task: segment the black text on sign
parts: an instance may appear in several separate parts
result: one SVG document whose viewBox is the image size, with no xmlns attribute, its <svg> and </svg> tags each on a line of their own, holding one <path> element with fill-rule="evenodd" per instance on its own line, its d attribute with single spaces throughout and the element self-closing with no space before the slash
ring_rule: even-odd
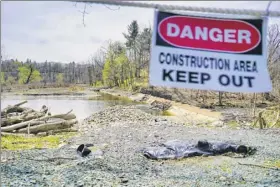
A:
<svg viewBox="0 0 280 187">
<path fill-rule="evenodd" d="M 150 64 L 150 84 L 154 86 L 162 86 L 182 88 L 236 92 L 267 92 L 271 91 L 271 83 L 266 65 L 266 49 L 264 48 L 266 41 L 266 30 L 267 24 L 265 19 L 240 19 L 200 17 L 155 11 L 155 16 L 154 31 Z"/>
</svg>

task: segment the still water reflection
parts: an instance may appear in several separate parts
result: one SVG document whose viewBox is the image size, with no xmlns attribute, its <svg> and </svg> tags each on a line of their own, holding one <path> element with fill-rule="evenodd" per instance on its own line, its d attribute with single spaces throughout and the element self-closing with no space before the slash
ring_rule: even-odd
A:
<svg viewBox="0 0 280 187">
<path fill-rule="evenodd" d="M 16 104 L 26 100 L 29 102 L 22 106 L 32 108 L 36 110 L 40 110 L 43 105 L 45 105 L 49 108 L 51 113 L 53 114 L 66 113 L 72 109 L 74 114 L 76 115 L 78 120 L 81 120 L 89 116 L 94 113 L 102 110 L 107 107 L 117 105 L 131 105 L 136 103 L 125 100 L 112 98 L 107 98 L 109 97 L 104 95 L 99 97 L 96 99 L 89 100 L 87 97 L 68 96 L 47 96 L 41 97 L 35 96 L 37 97 L 31 96 L 12 96 L 6 97 L 1 99 L 1 107 L 2 109 L 7 106 Z"/>
</svg>

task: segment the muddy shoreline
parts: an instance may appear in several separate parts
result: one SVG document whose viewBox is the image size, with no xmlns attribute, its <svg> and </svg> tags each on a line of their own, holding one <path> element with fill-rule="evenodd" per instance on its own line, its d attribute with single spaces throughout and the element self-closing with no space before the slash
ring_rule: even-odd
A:
<svg viewBox="0 0 280 187">
<path fill-rule="evenodd" d="M 14 90 L 10 92 L 6 92 L 2 93 L 2 100 L 6 97 L 18 95 L 26 96 L 43 97 L 53 96 L 58 97 L 80 97 L 89 99 L 98 100 L 98 97 L 103 94 L 110 96 L 116 97 L 121 100 L 129 100 L 136 103 L 152 105 L 154 101 L 161 103 L 170 103 L 171 107 L 163 113 L 169 115 L 169 118 L 176 122 L 195 125 L 199 126 L 216 127 L 222 127 L 227 128 L 228 124 L 232 128 L 244 128 L 248 129 L 252 128 L 252 124 L 253 120 L 252 114 L 253 110 L 249 107 L 236 107 L 232 106 L 222 107 L 216 106 L 213 108 L 206 108 L 197 106 L 198 104 L 197 102 L 195 105 L 189 95 L 181 96 L 179 92 L 170 92 L 170 91 L 165 94 L 164 90 L 155 90 L 156 92 L 151 95 L 150 90 L 147 90 L 135 92 L 127 91 L 117 88 L 109 88 L 105 87 L 101 88 L 93 88 L 86 86 L 81 87 L 71 88 L 54 88 L 34 89 L 19 91 L 21 90 Z M 155 93 L 161 95 L 167 99 L 157 96 L 153 96 Z M 261 110 L 261 108 L 257 108 L 256 113 Z M 178 97 L 178 94 L 182 99 L 181 101 Z M 144 94 L 147 92 L 149 94 Z M 170 100 L 171 95 L 172 99 Z"/>
<path fill-rule="evenodd" d="M 69 88 L 50 88 L 38 89 L 24 90 L 22 91 L 18 90 L 14 90 L 10 92 L 6 92 L 2 93 L 2 98 L 15 95 L 31 96 L 38 97 L 36 96 L 46 97 L 50 96 L 63 97 L 81 97 L 96 100 L 101 94 L 105 94 L 120 98 L 121 99 L 128 99 L 134 102 L 143 103 L 150 105 L 155 101 L 165 103 L 167 102 L 171 104 L 171 107 L 166 111 L 171 119 L 176 122 L 178 122 L 195 125 L 215 127 L 226 127 L 228 122 L 237 121 L 239 122 L 233 125 L 237 128 L 252 128 L 250 127 L 252 120 L 252 112 L 249 108 L 229 107 L 225 108 L 215 107 L 215 109 L 208 109 L 199 107 L 192 104 L 188 104 L 189 100 L 186 95 L 182 98 L 184 98 L 181 102 L 177 102 L 178 98 L 175 98 L 171 100 L 148 94 L 137 92 L 132 92 L 123 90 L 116 88 L 108 88 L 106 87 L 102 88 L 80 87 L 82 88 L 72 90 Z M 170 97 L 170 92 L 169 94 L 164 94 Z M 160 93 L 165 93 L 161 91 Z M 188 101 L 186 104 L 186 99 Z"/>
<path fill-rule="evenodd" d="M 166 99 L 150 95 L 137 92 L 135 93 L 114 88 L 112 89 L 100 89 L 99 92 L 116 96 L 129 98 L 130 100 L 138 102 L 143 102 L 150 105 L 155 101 L 165 103 L 167 102 L 171 104 L 171 107 L 166 111 L 170 114 L 169 119 L 175 122 L 183 123 L 187 125 L 191 125 L 211 127 L 234 128 L 240 129 L 241 128 L 249 129 L 253 127 L 251 127 L 252 117 L 251 110 L 248 108 L 229 107 L 225 108 L 216 107 L 215 109 L 207 109 L 185 103 L 178 102 L 173 100 Z M 235 122 L 234 125 L 228 126 L 228 122 L 232 122 L 233 121 L 238 121 L 237 123 Z"/>
<path fill-rule="evenodd" d="M 209 121 L 213 121 L 221 119 L 221 113 L 212 111 L 207 109 L 202 109 L 198 107 L 193 106 L 186 104 L 179 103 L 175 101 L 168 100 L 163 98 L 152 96 L 147 94 L 139 93 L 133 93 L 126 91 L 125 91 L 118 89 L 101 89 L 100 92 L 103 93 L 110 94 L 115 96 L 126 97 L 134 101 L 143 102 L 150 104 L 155 101 L 164 102 L 170 102 L 172 106 L 168 110 L 169 112 L 175 116 L 182 117 L 185 115 L 187 115 L 192 117 L 196 114 L 196 118 L 204 118 Z"/>
<path fill-rule="evenodd" d="M 169 117 L 177 122 L 183 122 L 197 124 L 208 124 L 216 121 L 221 119 L 221 112 L 214 112 L 210 110 L 206 109 L 201 109 L 197 107 L 186 104 L 182 104 L 174 101 L 166 100 L 166 99 L 140 93 L 134 93 L 114 88 L 112 89 L 108 88 L 95 90 L 90 88 L 83 88 L 83 90 L 77 91 L 70 91 L 66 89 L 60 88 L 48 88 L 46 89 L 38 89 L 23 91 L 19 91 L 7 92 L 2 94 L 3 99 L 8 96 L 18 95 L 29 96 L 44 96 L 42 97 L 49 96 L 57 96 L 61 97 L 74 96 L 82 97 L 90 99 L 97 99 L 100 94 L 106 94 L 125 99 L 128 99 L 134 102 L 143 103 L 150 105 L 155 101 L 164 102 L 170 102 L 172 106 L 168 111 L 171 116 Z"/>
</svg>

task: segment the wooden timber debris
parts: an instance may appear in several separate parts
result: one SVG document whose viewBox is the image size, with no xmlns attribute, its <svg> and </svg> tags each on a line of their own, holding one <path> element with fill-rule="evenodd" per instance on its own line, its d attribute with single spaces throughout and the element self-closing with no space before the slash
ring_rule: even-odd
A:
<svg viewBox="0 0 280 187">
<path fill-rule="evenodd" d="M 1 132 L 5 133 L 14 134 L 35 134 L 43 132 L 56 131 L 71 131 L 71 128 L 78 122 L 76 118 L 75 114 L 72 113 L 72 110 L 64 114 L 50 115 L 49 110 L 44 104 L 39 112 L 27 107 L 21 107 L 28 101 L 23 101 L 23 102 L 16 104 L 12 106 L 8 106 L 1 111 L 1 121 L 2 119 L 1 128 Z"/>
</svg>

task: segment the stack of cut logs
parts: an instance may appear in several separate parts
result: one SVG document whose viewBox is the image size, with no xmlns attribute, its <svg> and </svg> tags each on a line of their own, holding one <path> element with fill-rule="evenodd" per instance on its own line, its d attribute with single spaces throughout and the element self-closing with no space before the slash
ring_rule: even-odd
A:
<svg viewBox="0 0 280 187">
<path fill-rule="evenodd" d="M 28 101 L 24 101 L 15 105 L 4 108 L 1 112 L 2 123 L 1 124 L 1 131 L 4 133 L 13 133 L 36 134 L 44 132 L 46 133 L 67 132 L 74 130 L 70 127 L 72 127 L 78 122 L 75 115 L 72 113 L 72 110 L 67 113 L 63 114 L 51 115 L 48 110 L 48 109 L 44 104 L 40 111 L 36 111 L 30 108 L 26 107 L 20 107 Z"/>
</svg>

